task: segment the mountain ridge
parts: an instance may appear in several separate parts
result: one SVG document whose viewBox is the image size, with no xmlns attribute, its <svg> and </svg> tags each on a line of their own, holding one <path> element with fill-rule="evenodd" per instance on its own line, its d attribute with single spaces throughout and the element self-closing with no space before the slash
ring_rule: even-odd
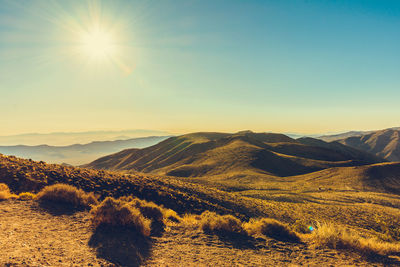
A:
<svg viewBox="0 0 400 267">
<path fill-rule="evenodd" d="M 256 133 L 249 131 L 242 131 L 235 134 L 199 132 L 169 138 L 153 146 L 143 149 L 128 149 L 98 159 L 83 166 L 98 169 L 123 170 L 127 171 L 131 170 L 155 173 L 162 175 L 167 175 L 187 177 L 193 177 L 209 175 L 219 175 L 230 172 L 249 172 L 278 176 L 286 176 L 302 174 L 331 167 L 369 164 L 385 161 L 373 155 L 357 150 L 338 143 L 332 144 L 319 140 L 314 142 L 323 142 L 324 146 L 307 144 L 306 139 L 295 140 L 283 134 L 269 133 Z"/>
<path fill-rule="evenodd" d="M 370 132 L 362 135 L 356 136 L 352 136 L 345 138 L 336 140 L 336 141 L 348 146 L 371 153 L 390 161 L 400 161 L 400 128 L 390 128 L 382 130 Z"/>
</svg>

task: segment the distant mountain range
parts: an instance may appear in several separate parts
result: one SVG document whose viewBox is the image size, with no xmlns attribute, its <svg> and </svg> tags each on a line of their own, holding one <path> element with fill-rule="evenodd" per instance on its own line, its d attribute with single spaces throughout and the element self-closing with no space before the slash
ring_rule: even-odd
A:
<svg viewBox="0 0 400 267">
<path fill-rule="evenodd" d="M 336 141 L 351 147 L 368 152 L 385 159 L 389 161 L 400 161 L 400 128 L 398 127 L 396 128 L 391 128 L 383 130 L 363 132 L 350 132 L 338 135 L 324 136 L 318 138 L 327 141 Z"/>
<path fill-rule="evenodd" d="M 307 137 L 295 138 L 284 134 L 241 132 L 235 134 L 221 133 L 194 133 L 166 139 L 171 136 L 155 136 L 139 138 L 124 138 L 130 135 L 143 135 L 147 133 L 165 133 L 155 131 L 139 130 L 68 133 L 36 134 L 28 134 L 15 136 L 0 137 L 0 142 L 14 142 L 19 138 L 30 143 L 39 143 L 43 141 L 47 145 L 14 145 L 0 146 L 0 153 L 52 163 L 64 163 L 74 165 L 81 165 L 96 160 L 87 166 L 94 168 L 120 170 L 134 170 L 179 176 L 188 176 L 193 177 L 205 175 L 219 175 L 245 172 L 279 176 L 297 175 L 336 166 L 349 166 L 360 165 L 385 161 L 400 161 L 400 128 L 390 128 L 385 130 L 373 131 L 353 131 L 340 134 L 322 136 L 315 138 Z M 112 140 L 69 145 L 48 145 L 54 143 L 67 143 L 77 139 L 84 140 L 95 137 Z"/>
<path fill-rule="evenodd" d="M 85 144 L 77 144 L 66 146 L 51 146 L 47 145 L 29 146 L 25 145 L 9 146 L 0 146 L 0 153 L 25 158 L 30 158 L 34 160 L 41 160 L 50 163 L 66 163 L 72 165 L 81 165 L 90 162 L 99 157 L 128 148 L 142 148 L 150 146 L 160 142 L 169 137 L 170 136 L 150 136 L 152 137 L 134 138 L 125 140 L 105 141 L 98 141 Z"/>
<path fill-rule="evenodd" d="M 170 136 L 174 134 L 163 131 L 147 130 L 136 129 L 134 130 L 110 131 L 98 131 L 76 132 L 68 132 L 42 133 L 33 133 L 4 136 L 0 136 L 0 146 L 27 145 L 33 146 L 45 144 L 51 146 L 66 146 L 76 144 L 86 144 L 96 140 L 97 141 L 106 141 L 125 140 L 135 138 L 151 136 Z"/>
<path fill-rule="evenodd" d="M 374 155 L 336 142 L 328 143 L 324 141 L 308 137 L 307 138 L 293 139 L 283 134 L 263 133 L 254 133 L 250 131 L 245 131 L 234 134 L 201 132 L 169 138 L 158 144 L 142 149 L 128 149 L 96 160 L 85 166 L 97 169 L 124 170 L 131 170 L 147 172 L 163 175 L 186 177 L 217 176 L 231 177 L 249 175 L 263 175 L 281 177 L 308 173 L 332 167 L 356 166 L 386 161 Z"/>
</svg>

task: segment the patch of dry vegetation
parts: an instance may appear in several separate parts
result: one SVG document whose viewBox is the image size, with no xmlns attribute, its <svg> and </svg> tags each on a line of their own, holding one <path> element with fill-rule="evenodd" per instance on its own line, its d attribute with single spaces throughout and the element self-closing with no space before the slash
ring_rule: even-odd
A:
<svg viewBox="0 0 400 267">
<path fill-rule="evenodd" d="M 386 256 L 400 253 L 400 243 L 392 243 L 381 241 L 375 238 L 366 238 L 361 236 L 355 232 L 348 229 L 342 226 L 335 225 L 331 223 L 318 223 L 316 228 L 310 236 L 311 241 L 315 247 L 324 247 L 336 249 L 353 251 L 368 256 L 381 255 Z"/>
<path fill-rule="evenodd" d="M 249 222 L 243 222 L 239 219 L 231 215 L 218 215 L 216 212 L 206 211 L 200 215 L 186 214 L 183 218 L 183 223 L 200 227 L 203 231 L 211 233 L 240 234 L 242 235 L 255 236 L 263 235 L 278 240 L 288 242 L 301 242 L 300 238 L 297 233 L 290 229 L 288 225 L 271 218 L 266 218 L 250 219 Z"/>
<path fill-rule="evenodd" d="M 256 219 L 252 218 L 248 223 L 244 223 L 243 227 L 249 235 L 262 235 L 282 241 L 293 242 L 300 242 L 300 237 L 285 224 L 274 219 L 268 218 L 260 218 Z"/>
<path fill-rule="evenodd" d="M 198 227 L 200 223 L 201 217 L 200 215 L 192 214 L 184 214 L 181 220 L 181 223 L 187 226 L 193 226 Z"/>
<path fill-rule="evenodd" d="M 163 215 L 165 220 L 173 222 L 178 223 L 182 221 L 182 219 L 174 210 L 165 208 L 162 208 Z"/>
<path fill-rule="evenodd" d="M 245 232 L 242 226 L 242 222 L 237 218 L 231 215 L 219 215 L 214 212 L 206 211 L 200 215 L 200 226 L 204 231 L 209 232 L 216 232 L 231 233 L 244 234 Z"/>
<path fill-rule="evenodd" d="M 132 228 L 144 236 L 149 236 L 151 231 L 151 220 L 144 217 L 140 210 L 126 202 L 121 200 L 117 200 L 108 196 L 106 199 L 102 201 L 99 205 L 95 207 L 91 210 L 92 219 L 92 225 L 96 228 L 103 225 L 107 226 Z"/>
<path fill-rule="evenodd" d="M 6 200 L 11 198 L 15 198 L 15 195 L 10 192 L 9 188 L 6 184 L 2 183 L 0 183 L 0 201 L 2 200 Z"/>
<path fill-rule="evenodd" d="M 119 200 L 129 203 L 129 204 L 134 206 L 134 207 L 139 209 L 145 217 L 154 220 L 154 221 L 165 222 L 168 220 L 176 222 L 178 222 L 182 219 L 180 217 L 174 210 L 165 208 L 166 207 L 160 206 L 154 203 L 155 202 L 148 201 L 131 196 L 124 196 L 119 198 Z"/>
<path fill-rule="evenodd" d="M 122 197 L 118 200 L 125 202 L 130 205 L 140 210 L 140 211 L 145 217 L 154 221 L 161 222 L 163 221 L 163 215 L 162 208 L 154 203 L 143 200 L 130 196 L 126 197 Z"/>
<path fill-rule="evenodd" d="M 109 196 L 116 198 L 132 195 L 140 199 L 153 202 L 175 211 L 179 214 L 192 213 L 200 214 L 206 210 L 215 210 L 222 214 L 234 213 L 236 217 L 245 218 L 254 216 L 256 205 L 251 208 L 235 196 L 226 193 L 220 190 L 196 184 L 191 183 L 170 177 L 165 177 L 145 175 L 138 173 L 129 174 L 100 170 L 96 170 L 51 164 L 18 158 L 13 156 L 0 155 L 0 182 L 6 183 L 14 193 L 31 192 L 36 193 L 46 186 L 59 183 L 69 184 L 88 192 L 94 192 L 101 200 Z M 179 217 L 174 215 L 170 211 L 171 220 L 179 220 Z"/>
<path fill-rule="evenodd" d="M 139 210 L 142 215 L 146 218 L 151 220 L 151 233 L 154 234 L 159 234 L 164 231 L 165 225 L 164 217 L 163 208 L 159 206 L 152 202 L 148 202 L 144 200 L 140 200 L 140 199 L 130 196 L 128 197 L 123 197 L 118 200 L 125 202 L 126 202 L 127 205 L 134 207 L 134 208 Z"/>
<path fill-rule="evenodd" d="M 181 222 L 199 226 L 200 214 L 206 210 L 211 210 L 221 214 L 231 214 L 243 221 L 247 220 L 252 217 L 270 217 L 290 225 L 298 232 L 307 232 L 306 228 L 312 222 L 329 220 L 337 224 L 345 225 L 352 229 L 356 229 L 363 236 L 375 236 L 390 241 L 400 241 L 400 235 L 397 227 L 400 223 L 400 197 L 396 195 L 352 190 L 349 184 L 341 185 L 341 179 L 329 179 L 337 182 L 333 185 L 318 187 L 319 180 L 312 179 L 310 185 L 298 183 L 299 177 L 287 177 L 283 180 L 270 179 L 259 180 L 258 184 L 251 180 L 236 179 L 237 184 L 232 184 L 229 192 L 222 191 L 222 184 L 233 179 L 220 179 L 221 183 L 201 185 L 198 180 L 158 176 L 153 176 L 136 173 L 129 174 L 70 167 L 21 159 L 15 157 L 0 155 L 0 181 L 8 184 L 12 192 L 20 193 L 28 191 L 36 193 L 45 186 L 57 183 L 66 183 L 90 192 L 94 192 L 103 199 L 109 196 L 116 198 L 130 195 L 174 210 L 181 214 L 191 213 L 195 215 L 185 215 Z M 162 207 L 164 218 L 175 218 L 177 222 L 182 219 L 174 212 Z M 327 178 L 332 176 L 327 172 Z M 249 191 L 250 185 L 253 190 Z"/>
<path fill-rule="evenodd" d="M 97 199 L 92 192 L 88 193 L 82 190 L 70 185 L 64 184 L 55 184 L 50 186 L 44 187 L 37 195 L 36 199 L 40 202 L 44 203 L 61 204 L 76 208 L 90 209 L 92 205 L 98 204 Z"/>
<path fill-rule="evenodd" d="M 23 192 L 18 195 L 18 200 L 26 201 L 35 199 L 36 198 L 36 194 L 35 194 L 28 192 Z"/>
</svg>

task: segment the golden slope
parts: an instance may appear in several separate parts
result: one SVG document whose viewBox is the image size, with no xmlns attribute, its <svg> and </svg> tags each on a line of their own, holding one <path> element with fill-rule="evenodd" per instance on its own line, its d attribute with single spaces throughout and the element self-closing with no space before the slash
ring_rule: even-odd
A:
<svg viewBox="0 0 400 267">
<path fill-rule="evenodd" d="M 372 165 L 362 166 L 331 168 L 308 174 L 292 177 L 291 179 L 296 180 L 299 186 L 311 188 L 317 186 L 325 189 L 369 191 L 400 194 L 400 163 L 381 163 Z"/>
<path fill-rule="evenodd" d="M 374 156 L 340 144 L 329 144 L 319 140 L 311 144 L 303 140 L 295 140 L 282 134 L 256 133 L 247 131 L 234 134 L 212 133 L 196 133 L 170 138 L 150 148 L 125 150 L 99 159 L 86 166 L 98 169 L 123 170 L 131 170 L 183 177 L 194 177 L 226 174 L 232 172 L 248 172 L 282 177 L 307 173 L 335 166 L 350 166 L 381 162 L 382 160 Z"/>
<path fill-rule="evenodd" d="M 400 129 L 387 129 L 385 130 L 378 131 L 358 136 L 354 136 L 339 140 L 339 142 L 352 147 L 374 154 L 378 156 L 386 159 L 390 161 L 400 161 Z"/>
</svg>

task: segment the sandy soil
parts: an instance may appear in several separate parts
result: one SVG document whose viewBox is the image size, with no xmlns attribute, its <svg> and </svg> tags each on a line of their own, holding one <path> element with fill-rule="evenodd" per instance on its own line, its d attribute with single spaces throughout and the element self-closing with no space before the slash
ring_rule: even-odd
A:
<svg viewBox="0 0 400 267">
<path fill-rule="evenodd" d="M 58 210 L 50 210 L 41 208 L 35 202 L 25 201 L 8 200 L 0 202 L 0 266 L 109 266 L 122 265 L 135 266 L 140 264 L 147 266 L 302 266 L 383 266 L 383 263 L 372 262 L 350 253 L 331 250 L 315 250 L 304 244 L 295 244 L 280 242 L 272 239 L 254 238 L 243 239 L 238 237 L 229 239 L 213 235 L 207 235 L 194 227 L 176 224 L 168 226 L 166 230 L 161 236 L 142 240 L 137 237 L 133 238 L 130 233 L 100 232 L 93 233 L 89 223 L 89 217 L 87 212 L 81 212 L 65 214 Z M 393 261 L 385 263 L 400 266 L 400 262 Z"/>
<path fill-rule="evenodd" d="M 53 215 L 38 207 L 36 203 L 32 202 L 16 201 L 9 200 L 0 202 L 0 266 L 73 266 L 106 265 L 109 263 L 102 258 L 97 258 L 95 249 L 88 246 L 88 242 L 92 234 L 89 225 L 88 215 L 87 212 L 79 212 L 72 215 Z"/>
</svg>

